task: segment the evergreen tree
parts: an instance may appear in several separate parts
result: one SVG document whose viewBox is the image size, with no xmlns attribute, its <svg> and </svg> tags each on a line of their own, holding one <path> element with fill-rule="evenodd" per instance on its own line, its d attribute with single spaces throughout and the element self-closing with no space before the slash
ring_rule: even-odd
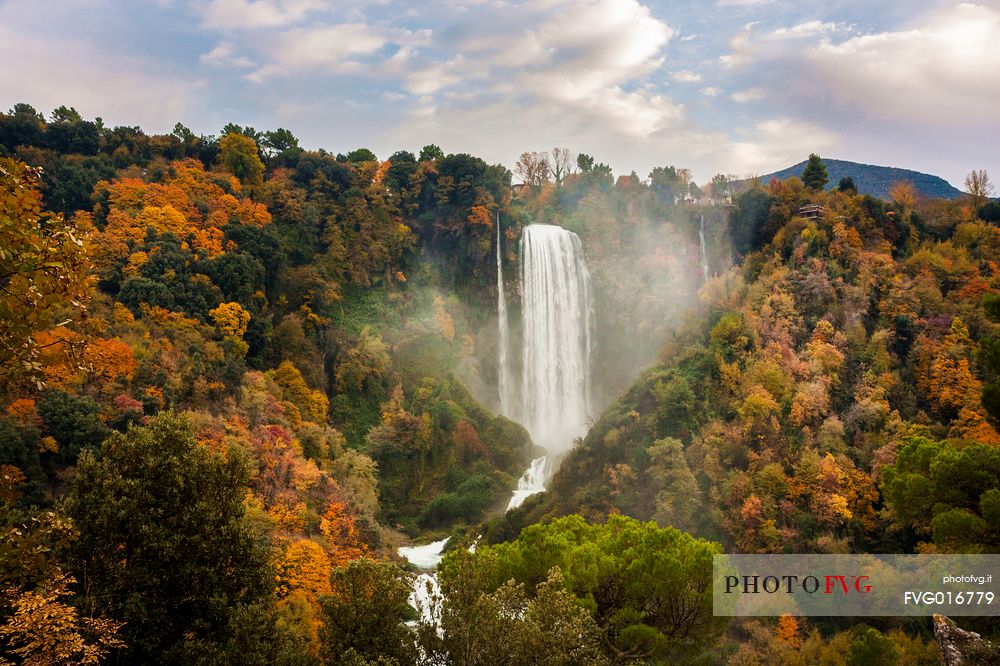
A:
<svg viewBox="0 0 1000 666">
<path fill-rule="evenodd" d="M 120 635 L 128 646 L 123 663 L 190 663 L 193 653 L 218 655 L 235 622 L 242 617 L 268 617 L 244 613 L 246 608 L 271 598 L 273 576 L 268 565 L 266 543 L 244 517 L 244 504 L 250 476 L 248 461 L 235 449 L 222 456 L 197 443 L 188 418 L 165 412 L 147 426 L 115 434 L 103 443 L 100 458 L 87 449 L 80 454 L 78 471 L 66 502 L 66 511 L 76 524 L 84 527 L 68 554 L 69 567 L 80 583 L 86 607 L 127 622 Z M 263 626 L 246 630 L 259 633 L 274 629 Z"/>
<path fill-rule="evenodd" d="M 412 632 L 403 623 L 413 613 L 407 602 L 411 589 L 409 575 L 394 563 L 378 562 L 363 558 L 352 562 L 347 567 L 334 570 L 331 575 L 332 594 L 320 599 L 325 621 L 319 635 L 323 652 L 329 663 L 349 663 L 362 660 L 372 660 L 376 663 L 393 663 L 404 664 L 415 663 L 416 655 Z"/>
<path fill-rule="evenodd" d="M 802 182 L 810 189 L 817 192 L 821 191 L 829 180 L 826 168 L 819 155 L 814 153 L 809 156 L 808 162 L 802 173 L 801 178 Z"/>
</svg>

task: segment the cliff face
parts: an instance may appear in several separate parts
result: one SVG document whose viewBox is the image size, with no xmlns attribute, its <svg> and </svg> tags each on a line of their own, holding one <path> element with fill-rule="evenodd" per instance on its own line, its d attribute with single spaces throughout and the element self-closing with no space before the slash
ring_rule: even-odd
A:
<svg viewBox="0 0 1000 666">
<path fill-rule="evenodd" d="M 934 632 L 939 643 L 942 659 L 945 666 L 959 666 L 995 664 L 1000 662 L 1000 647 L 984 639 L 977 633 L 963 630 L 957 626 L 955 622 L 944 616 L 934 614 Z"/>
</svg>

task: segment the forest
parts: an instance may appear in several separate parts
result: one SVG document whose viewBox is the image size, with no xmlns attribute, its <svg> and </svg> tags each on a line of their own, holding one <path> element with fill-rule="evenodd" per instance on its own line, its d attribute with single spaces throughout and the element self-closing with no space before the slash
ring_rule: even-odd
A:
<svg viewBox="0 0 1000 666">
<path fill-rule="evenodd" d="M 197 135 L 179 123 L 165 136 L 87 119 L 65 105 L 46 116 L 18 103 L 0 121 L 0 664 L 568 664 L 939 664 L 931 618 L 720 618 L 712 615 L 711 560 L 716 553 L 997 553 L 1000 542 L 1000 212 L 985 172 L 970 173 L 968 193 L 953 199 L 926 198 L 902 180 L 883 198 L 860 194 L 849 176 L 830 189 L 824 164 L 814 155 L 797 178 L 748 181 L 738 194 L 724 176 L 700 187 L 677 165 L 617 177 L 595 155 L 526 151 L 513 169 L 432 145 L 379 157 L 365 147 L 338 154 L 303 148 L 291 130 L 225 125 L 216 136 Z M 531 224 L 555 224 L 579 236 L 594 286 L 593 419 L 541 492 L 505 512 L 512 489 L 540 450 L 524 425 L 500 414 L 497 296 L 521 312 L 519 241 Z M 409 605 L 416 570 L 397 554 L 400 546 L 449 538 L 429 619 Z M 964 617 L 959 624 L 997 643 L 1000 622 Z M 498 267 L 509 277 L 507 291 L 498 293 Z"/>
</svg>

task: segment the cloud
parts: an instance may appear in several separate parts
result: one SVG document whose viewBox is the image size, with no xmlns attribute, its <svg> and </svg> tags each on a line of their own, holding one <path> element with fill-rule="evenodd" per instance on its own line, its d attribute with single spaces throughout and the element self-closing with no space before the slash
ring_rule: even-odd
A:
<svg viewBox="0 0 1000 666">
<path fill-rule="evenodd" d="M 751 88 L 746 90 L 734 92 L 729 96 L 732 100 L 738 103 L 745 103 L 762 100 L 765 96 L 764 91 L 760 88 Z"/>
<path fill-rule="evenodd" d="M 420 109 L 425 117 L 444 111 L 450 100 L 460 100 L 467 113 L 471 104 L 492 104 L 497 98 L 516 97 L 518 105 L 551 108 L 555 116 L 576 118 L 581 124 L 601 123 L 609 132 L 644 135 L 661 130 L 684 115 L 681 107 L 646 84 L 648 77 L 664 65 L 663 49 L 676 32 L 671 26 L 653 16 L 649 8 L 634 0 L 592 0 L 585 2 L 552 0 L 527 4 L 513 14 L 503 5 L 476 6 L 440 31 L 402 68 L 397 68 L 404 89 L 415 95 L 445 95 Z"/>
<path fill-rule="evenodd" d="M 686 83 L 696 83 L 702 81 L 702 77 L 700 74 L 686 70 L 671 73 L 671 79 L 677 82 Z"/>
<path fill-rule="evenodd" d="M 995 64 L 1000 61 L 1000 10 L 972 4 L 961 4 L 931 13 L 910 30 L 858 36 L 838 43 L 825 41 L 807 51 L 808 66 L 839 102 L 863 109 L 869 114 L 911 122 L 938 125 L 972 122 L 995 124 L 1000 112 L 1000 69 Z"/>
<path fill-rule="evenodd" d="M 630 132 L 652 132 L 677 119 L 680 108 L 666 97 L 644 89 L 626 91 L 626 85 L 643 79 L 660 68 L 664 62 L 663 49 L 674 33 L 673 28 L 653 16 L 649 8 L 633 0 L 598 0 L 586 3 L 556 2 L 549 14 L 526 39 L 537 43 L 537 53 L 543 54 L 537 61 L 507 74 L 538 99 L 590 113 L 594 118 L 606 121 L 611 129 L 628 127 Z"/>
<path fill-rule="evenodd" d="M 830 147 L 837 144 L 838 135 L 813 124 L 790 118 L 781 118 L 763 121 L 757 124 L 744 140 L 733 142 L 727 146 L 732 166 L 727 172 L 754 174 L 764 173 L 800 161 L 804 155 L 814 152 L 823 154 Z"/>
<path fill-rule="evenodd" d="M 130 126 L 139 124 L 152 131 L 167 131 L 175 122 L 191 115 L 196 99 L 204 88 L 204 81 L 178 76 L 158 61 L 107 52 L 105 44 L 61 35 L 58 49 L 52 47 L 51 42 L 23 29 L 0 6 L 0 62 L 24 64 L 0 67 L 0 103 L 29 102 L 45 113 L 62 104 L 75 106 L 84 117 L 102 117 L 108 125 L 123 124 Z"/>
<path fill-rule="evenodd" d="M 750 24 L 741 31 L 733 35 L 728 42 L 730 53 L 722 55 L 718 57 L 718 62 L 725 67 L 732 67 L 746 63 L 754 59 L 758 50 L 754 41 L 751 40 L 751 29 L 753 24 Z"/>
<path fill-rule="evenodd" d="M 417 95 L 431 95 L 461 82 L 474 78 L 484 78 L 487 72 L 481 67 L 469 62 L 462 56 L 457 56 L 446 62 L 435 62 L 408 73 L 404 85 L 408 92 Z"/>
<path fill-rule="evenodd" d="M 711 86 L 703 87 L 699 92 L 703 95 L 712 98 L 719 96 L 723 91 L 719 88 Z"/>
<path fill-rule="evenodd" d="M 767 38 L 776 39 L 786 39 L 809 38 L 815 37 L 821 35 L 851 33 L 855 26 L 841 22 L 822 22 L 818 20 L 811 20 L 788 27 L 784 27 L 776 29 L 769 34 Z"/>
<path fill-rule="evenodd" d="M 235 46 L 230 41 L 223 41 L 210 51 L 200 56 L 200 62 L 206 65 L 223 68 L 240 68 L 253 67 L 255 64 L 251 59 L 237 54 Z"/>
<path fill-rule="evenodd" d="M 212 0 L 202 10 L 202 26 L 225 31 L 283 27 L 296 23 L 304 19 L 308 13 L 329 8 L 332 3 L 321 0 Z"/>
<path fill-rule="evenodd" d="M 267 58 L 267 64 L 248 76 L 250 80 L 259 83 L 276 75 L 304 74 L 319 69 L 332 74 L 360 73 L 367 65 L 357 58 L 374 54 L 389 43 L 389 36 L 363 23 L 352 23 L 285 30 L 276 34 L 260 47 L 262 55 Z"/>
</svg>

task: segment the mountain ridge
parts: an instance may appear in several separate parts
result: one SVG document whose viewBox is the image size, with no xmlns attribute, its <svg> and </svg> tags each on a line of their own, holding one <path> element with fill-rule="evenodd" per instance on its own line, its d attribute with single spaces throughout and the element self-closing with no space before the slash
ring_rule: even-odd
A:
<svg viewBox="0 0 1000 666">
<path fill-rule="evenodd" d="M 837 187 L 841 178 L 852 177 L 859 192 L 889 200 L 889 191 L 894 183 L 905 180 L 912 182 L 919 194 L 929 197 L 955 199 L 963 193 L 941 177 L 909 169 L 860 163 L 847 160 L 823 158 L 823 162 L 827 169 L 829 180 L 825 188 L 829 190 Z M 763 182 L 769 182 L 773 177 L 782 180 L 795 176 L 800 176 L 808 161 L 804 160 L 794 165 L 760 176 Z M 745 180 L 739 184 L 749 183 Z"/>
</svg>

